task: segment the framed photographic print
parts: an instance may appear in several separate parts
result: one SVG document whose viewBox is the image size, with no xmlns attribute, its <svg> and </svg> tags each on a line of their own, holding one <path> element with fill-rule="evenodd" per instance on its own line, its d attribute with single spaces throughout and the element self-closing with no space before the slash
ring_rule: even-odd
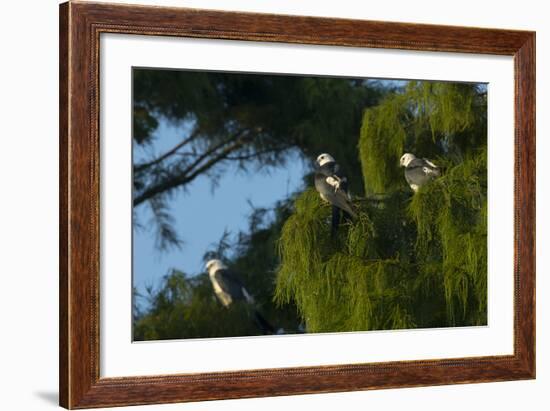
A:
<svg viewBox="0 0 550 411">
<path fill-rule="evenodd" d="M 60 404 L 68 409 L 527 379 L 535 377 L 535 38 L 534 32 L 139 6 L 71 2 L 60 5 Z"/>
</svg>

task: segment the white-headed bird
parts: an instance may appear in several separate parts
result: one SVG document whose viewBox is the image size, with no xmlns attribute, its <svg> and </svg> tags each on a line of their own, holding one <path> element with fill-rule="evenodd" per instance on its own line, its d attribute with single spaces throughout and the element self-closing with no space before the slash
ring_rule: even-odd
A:
<svg viewBox="0 0 550 411">
<path fill-rule="evenodd" d="M 416 192 L 424 185 L 441 175 L 440 168 L 431 161 L 425 158 L 417 158 L 414 154 L 406 153 L 400 158 L 400 166 L 405 168 L 405 179 L 413 191 Z"/>
<path fill-rule="evenodd" d="M 339 166 L 330 154 L 324 153 L 317 157 L 316 162 L 317 167 L 315 172 L 314 181 L 315 187 L 324 201 L 329 202 L 332 206 L 332 225 L 331 232 L 334 237 L 339 224 L 342 211 L 346 217 L 354 220 L 357 216 L 352 207 L 351 198 L 348 188 L 347 178 L 339 170 Z"/>
<path fill-rule="evenodd" d="M 258 326 L 264 334 L 274 334 L 275 330 L 263 316 L 258 311 L 255 307 L 255 300 L 242 283 L 237 274 L 232 271 L 219 259 L 211 259 L 205 264 L 216 296 L 220 302 L 224 307 L 229 308 L 234 302 L 243 301 L 249 305 L 253 310 L 254 318 Z"/>
</svg>

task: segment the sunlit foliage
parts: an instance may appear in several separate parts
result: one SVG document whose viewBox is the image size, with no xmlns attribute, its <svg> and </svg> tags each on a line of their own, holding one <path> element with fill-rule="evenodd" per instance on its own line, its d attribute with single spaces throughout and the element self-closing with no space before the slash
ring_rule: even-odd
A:
<svg viewBox="0 0 550 411">
<path fill-rule="evenodd" d="M 305 191 L 296 201 L 294 212 L 285 223 L 279 243 L 281 262 L 277 278 L 276 301 L 281 305 L 292 301 L 296 304 L 309 332 L 346 331 L 487 324 L 487 172 L 486 99 L 484 88 L 470 84 L 410 82 L 404 91 L 391 94 L 377 106 L 365 111 L 358 146 L 366 197 L 358 197 L 354 203 L 359 213 L 359 221 L 344 223 L 336 240 L 331 240 L 329 233 L 330 208 L 322 202 L 314 190 Z M 405 182 L 398 160 L 404 152 L 412 152 L 418 156 L 431 158 L 444 169 L 443 176 L 424 187 L 415 196 Z"/>
</svg>

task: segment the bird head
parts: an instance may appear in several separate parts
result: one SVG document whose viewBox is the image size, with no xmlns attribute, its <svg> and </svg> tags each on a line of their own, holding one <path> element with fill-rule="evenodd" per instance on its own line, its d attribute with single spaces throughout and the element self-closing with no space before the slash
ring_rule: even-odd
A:
<svg viewBox="0 0 550 411">
<path fill-rule="evenodd" d="M 335 160 L 331 155 L 327 153 L 322 153 L 324 154 L 321 154 L 317 157 L 316 162 L 319 166 L 323 166 L 323 165 L 331 162 L 335 162 Z"/>
<path fill-rule="evenodd" d="M 408 153 L 406 153 L 401 157 L 400 162 L 400 166 L 403 167 L 407 167 L 409 163 L 415 159 L 416 158 L 414 154 Z"/>
<path fill-rule="evenodd" d="M 221 260 L 217 259 L 211 259 L 206 263 L 205 267 L 207 271 L 208 271 L 210 275 L 213 275 L 217 270 L 227 268 L 226 266 Z"/>
</svg>

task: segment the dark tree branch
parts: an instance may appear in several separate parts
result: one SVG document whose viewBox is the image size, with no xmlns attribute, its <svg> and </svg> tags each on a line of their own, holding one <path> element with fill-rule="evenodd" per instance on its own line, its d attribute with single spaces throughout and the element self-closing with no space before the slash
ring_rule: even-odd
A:
<svg viewBox="0 0 550 411">
<path fill-rule="evenodd" d="M 150 187 L 137 196 L 133 201 L 134 207 L 162 193 L 167 192 L 181 185 L 187 184 L 193 180 L 199 175 L 207 171 L 219 162 L 226 159 L 231 153 L 241 148 L 251 138 L 241 138 L 246 130 L 241 130 L 231 137 L 208 149 L 182 171 L 177 175 L 166 178 L 159 183 Z M 207 159 L 206 163 L 200 164 Z M 207 158 L 213 156 L 209 159 Z"/>
<path fill-rule="evenodd" d="M 248 160 L 250 159 L 259 157 L 265 154 L 280 152 L 288 149 L 292 147 L 291 145 L 286 145 L 282 146 L 274 147 L 272 148 L 254 152 L 249 154 L 229 156 L 225 160 L 238 161 Z"/>
<path fill-rule="evenodd" d="M 220 149 L 230 143 L 239 139 L 247 130 L 242 128 L 229 138 L 220 142 L 219 144 L 213 146 L 208 149 L 183 170 L 183 174 L 187 174 L 191 171 L 209 156 L 213 154 Z"/>
<path fill-rule="evenodd" d="M 177 150 L 189 143 L 196 138 L 199 134 L 199 129 L 195 129 L 190 136 L 186 138 L 169 150 L 157 158 L 148 162 L 136 165 L 134 168 L 134 172 L 140 172 L 146 169 L 163 161 L 172 155 L 176 154 Z"/>
</svg>

